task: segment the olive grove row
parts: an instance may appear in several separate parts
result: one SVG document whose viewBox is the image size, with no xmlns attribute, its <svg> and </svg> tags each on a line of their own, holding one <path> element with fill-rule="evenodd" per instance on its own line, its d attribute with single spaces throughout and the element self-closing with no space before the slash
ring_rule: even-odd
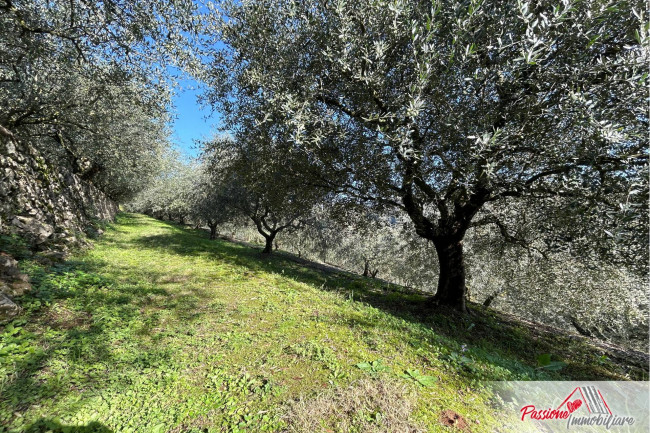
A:
<svg viewBox="0 0 650 433">
<path fill-rule="evenodd" d="M 510 242 L 523 244 L 535 240 L 553 250 L 567 248 L 571 256 L 596 254 L 612 262 L 646 265 L 647 250 L 633 239 L 647 230 L 646 206 L 647 186 L 647 94 L 648 26 L 641 3 L 581 1 L 409 1 L 399 0 L 343 2 L 279 0 L 242 2 L 222 1 L 214 30 L 223 44 L 212 50 L 208 100 L 224 114 L 224 128 L 260 156 L 264 166 L 254 174 L 257 182 L 268 179 L 274 165 L 298 185 L 330 195 L 333 201 L 347 208 L 358 206 L 407 216 L 414 232 L 434 245 L 439 271 L 434 303 L 464 310 L 467 271 L 463 243 L 467 234 L 477 227 L 493 226 Z"/>
<path fill-rule="evenodd" d="M 305 194 L 311 188 L 285 172 L 286 166 L 269 164 L 246 145 L 224 137 L 204 143 L 202 157 L 199 161 L 184 162 L 175 154 L 168 155 L 165 173 L 127 205 L 127 209 L 207 230 L 212 240 L 220 235 L 262 245 L 263 253 L 270 254 L 279 248 L 305 259 L 319 261 L 370 277 L 435 294 L 440 269 L 432 243 L 416 234 L 408 217 L 389 208 L 381 210 L 358 203 L 354 206 L 335 194 L 323 194 L 320 188 Z M 592 248 L 580 254 L 554 236 L 540 236 L 540 227 L 534 224 L 537 209 L 516 209 L 512 221 L 531 221 L 516 231 L 517 237 L 505 237 L 498 226 L 476 226 L 465 239 L 468 287 L 467 300 L 522 317 L 642 349 L 647 349 L 648 302 L 644 275 L 633 267 L 613 264 Z M 580 227 L 570 227 L 573 232 L 590 228 L 584 224 Z"/>
<path fill-rule="evenodd" d="M 597 317 L 606 306 L 608 316 L 638 325 L 647 319 L 647 299 L 638 292 L 647 273 L 648 193 L 647 101 L 649 24 L 641 1 L 417 0 L 361 0 L 356 2 L 315 0 L 225 0 L 201 5 L 191 0 L 133 1 L 111 0 L 0 0 L 0 132 L 37 147 L 52 166 L 66 166 L 116 200 L 152 214 L 210 227 L 213 238 L 222 224 L 243 228 L 245 220 L 264 240 L 264 253 L 271 253 L 279 235 L 283 248 L 338 261 L 361 272 L 432 290 L 432 304 L 464 311 L 467 299 L 496 302 L 518 299 L 517 311 L 551 310 L 574 301 L 576 308 L 564 320 L 586 330 L 581 317 Z M 169 150 L 168 130 L 170 94 L 177 84 L 171 72 L 182 69 L 207 85 L 202 101 L 221 114 L 221 136 L 203 143 L 200 160 L 185 164 Z"/>
<path fill-rule="evenodd" d="M 175 83 L 169 73 L 171 67 L 191 69 L 196 62 L 194 52 L 190 49 L 199 31 L 197 7 L 191 0 L 135 1 L 91 1 L 1 0 L 0 5 L 0 134 L 10 136 L 37 149 L 43 156 L 50 167 L 66 167 L 117 201 L 127 200 L 144 187 L 160 170 L 161 157 L 169 145 L 167 127 L 170 90 Z"/>
<path fill-rule="evenodd" d="M 220 178 L 230 196 L 241 199 L 236 207 L 249 216 L 266 240 L 266 253 L 278 231 L 296 229 L 318 203 L 345 220 L 365 223 L 369 218 L 349 215 L 389 215 L 407 219 L 411 232 L 430 243 L 438 258 L 428 266 L 440 269 L 433 303 L 464 311 L 467 294 L 464 240 L 477 228 L 496 230 L 505 241 L 545 254 L 558 251 L 583 260 L 601 260 L 645 272 L 647 260 L 647 131 L 648 25 L 641 3 L 561 0 L 557 2 L 456 0 L 416 1 L 392 0 L 345 2 L 278 0 L 224 1 L 213 6 L 208 28 L 215 43 L 207 48 L 205 78 L 209 89 L 204 99 L 223 115 L 222 127 L 227 138 L 204 144 L 203 161 L 207 175 Z"/>
</svg>

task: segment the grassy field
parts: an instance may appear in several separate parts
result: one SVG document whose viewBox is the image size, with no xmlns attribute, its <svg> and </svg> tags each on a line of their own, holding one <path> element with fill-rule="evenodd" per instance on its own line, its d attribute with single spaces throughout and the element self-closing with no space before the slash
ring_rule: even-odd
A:
<svg viewBox="0 0 650 433">
<path fill-rule="evenodd" d="M 496 315 L 476 310 L 468 316 L 425 310 L 423 297 L 373 280 L 318 270 L 279 256 L 261 256 L 258 250 L 223 241 L 209 241 L 204 233 L 134 214 L 122 214 L 93 247 L 64 263 L 47 268 L 27 259 L 22 265 L 35 284 L 32 293 L 20 299 L 26 314 L 0 329 L 0 432 L 238 432 L 242 431 L 341 432 L 381 432 L 454 431 L 444 423 L 450 410 L 461 415 L 468 432 L 492 432 L 503 425 L 486 380 L 625 379 L 624 371 L 587 346 L 561 336 L 543 338 L 531 335 L 524 327 L 502 325 Z M 557 372 L 537 365 L 542 354 L 567 364 Z"/>
</svg>

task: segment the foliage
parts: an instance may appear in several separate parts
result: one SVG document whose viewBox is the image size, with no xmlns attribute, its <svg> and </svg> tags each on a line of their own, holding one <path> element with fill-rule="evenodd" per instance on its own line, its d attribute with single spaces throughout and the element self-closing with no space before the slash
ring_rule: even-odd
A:
<svg viewBox="0 0 650 433">
<path fill-rule="evenodd" d="M 542 368 L 553 371 L 561 370 L 563 368 L 567 365 L 565 362 L 557 361 L 552 361 L 551 354 L 540 354 L 537 358 L 538 365 Z"/>
<path fill-rule="evenodd" d="M 213 53 L 211 102 L 226 115 L 226 127 L 249 135 L 260 129 L 271 130 L 283 138 L 284 149 L 297 177 L 344 194 L 347 199 L 400 209 L 412 220 L 416 234 L 434 242 L 441 265 L 437 300 L 464 309 L 465 284 L 462 239 L 474 224 L 497 226 L 507 239 L 516 240 L 500 216 L 534 201 L 565 212 L 548 213 L 565 221 L 564 214 L 592 228 L 579 231 L 595 238 L 610 237 L 598 222 L 630 219 L 613 238 L 634 243 L 644 219 L 642 192 L 646 190 L 646 72 L 648 27 L 641 2 L 606 4 L 566 0 L 558 4 L 519 2 L 390 1 L 334 2 L 278 0 L 263 2 L 225 1 L 216 28 L 226 47 Z M 559 223 L 545 224 L 537 224 L 554 235 Z M 594 218 L 577 219 L 587 208 Z M 269 143 L 259 141 L 255 146 L 267 148 Z M 623 205 L 632 196 L 633 206 Z"/>
<path fill-rule="evenodd" d="M 317 204 L 324 201 L 324 195 L 321 191 L 299 182 L 286 168 L 287 164 L 281 153 L 258 148 L 254 145 L 255 141 L 248 141 L 224 137 L 219 137 L 203 144 L 202 158 L 209 169 L 212 176 L 221 184 L 221 188 L 227 196 L 229 207 L 235 209 L 242 215 L 250 219 L 259 233 L 266 239 L 264 253 L 271 253 L 274 239 L 279 232 L 295 230 L 303 226 Z M 252 140 L 274 141 L 274 136 L 262 134 L 258 137 L 248 137 Z"/>
<path fill-rule="evenodd" d="M 468 240 L 468 255 L 470 290 L 472 300 L 481 303 L 492 297 L 489 307 L 540 323 L 577 332 L 576 324 L 597 338 L 643 351 L 648 351 L 648 308 L 647 277 L 640 276 L 624 267 L 601 260 L 585 260 L 566 251 L 548 252 L 543 256 L 535 251 L 499 241 L 498 235 L 486 230 L 475 230 Z"/>
<path fill-rule="evenodd" d="M 161 162 L 161 171 L 158 176 L 150 181 L 147 187 L 143 190 L 126 205 L 128 209 L 174 220 L 182 223 L 197 210 L 197 194 L 203 189 L 198 189 L 202 178 L 202 172 L 196 162 L 183 160 L 177 151 L 168 151 Z"/>
<path fill-rule="evenodd" d="M 430 387 L 434 386 L 438 379 L 433 376 L 425 375 L 416 370 L 407 369 L 401 376 L 401 377 L 412 380 L 424 387 Z"/>
<path fill-rule="evenodd" d="M 83 1 L 5 0 L 0 5 L 0 102 L 0 120 L 3 135 L 11 135 L 40 149 L 52 166 L 68 168 L 99 187 L 116 200 L 129 199 L 155 176 L 161 154 L 168 145 L 166 126 L 170 79 L 168 68 L 174 65 L 190 69 L 195 62 L 189 47 L 196 38 L 200 20 L 194 2 L 187 0 L 152 3 L 143 1 L 125 2 L 111 0 L 97 3 Z"/>
<path fill-rule="evenodd" d="M 376 360 L 371 362 L 363 362 L 356 364 L 356 367 L 364 371 L 369 372 L 372 376 L 376 375 L 381 372 L 385 372 L 391 369 L 380 360 Z"/>
</svg>

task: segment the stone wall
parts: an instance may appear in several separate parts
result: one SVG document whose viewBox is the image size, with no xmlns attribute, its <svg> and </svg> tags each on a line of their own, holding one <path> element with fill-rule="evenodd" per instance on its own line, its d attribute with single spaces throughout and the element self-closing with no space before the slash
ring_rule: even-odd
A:
<svg viewBox="0 0 650 433">
<path fill-rule="evenodd" d="M 113 220 L 118 210 L 118 206 L 92 185 L 83 181 L 68 169 L 48 166 L 37 150 L 31 146 L 18 141 L 4 128 L 0 127 L 0 233 L 6 245 L 7 240 L 17 240 L 25 247 L 31 251 L 60 256 L 64 255 L 71 249 L 85 244 L 84 238 L 89 233 L 97 234 L 96 222 Z M 24 291 L 25 276 L 16 272 L 16 262 L 4 252 L 0 258 L 0 322 L 4 316 L 16 313 L 19 309 L 11 303 L 11 296 L 20 296 Z M 13 287 L 17 285 L 23 287 L 18 294 Z"/>
</svg>

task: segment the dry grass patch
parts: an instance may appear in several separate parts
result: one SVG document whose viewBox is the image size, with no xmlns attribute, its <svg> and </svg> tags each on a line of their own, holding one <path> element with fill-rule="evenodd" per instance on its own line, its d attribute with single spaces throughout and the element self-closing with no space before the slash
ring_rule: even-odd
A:
<svg viewBox="0 0 650 433">
<path fill-rule="evenodd" d="M 44 314 L 43 322 L 52 327 L 59 330 L 68 330 L 87 331 L 93 322 L 92 316 L 89 312 L 72 311 L 62 307 L 51 310 Z"/>
<path fill-rule="evenodd" d="M 417 433 L 427 431 L 410 417 L 415 407 L 415 394 L 404 385 L 392 380 L 382 379 L 365 379 L 354 382 L 347 388 L 337 388 L 329 390 L 312 399 L 301 399 L 291 404 L 285 418 L 287 425 L 287 432 L 295 433 L 338 432 L 383 433 L 393 432 L 408 433 Z"/>
</svg>

